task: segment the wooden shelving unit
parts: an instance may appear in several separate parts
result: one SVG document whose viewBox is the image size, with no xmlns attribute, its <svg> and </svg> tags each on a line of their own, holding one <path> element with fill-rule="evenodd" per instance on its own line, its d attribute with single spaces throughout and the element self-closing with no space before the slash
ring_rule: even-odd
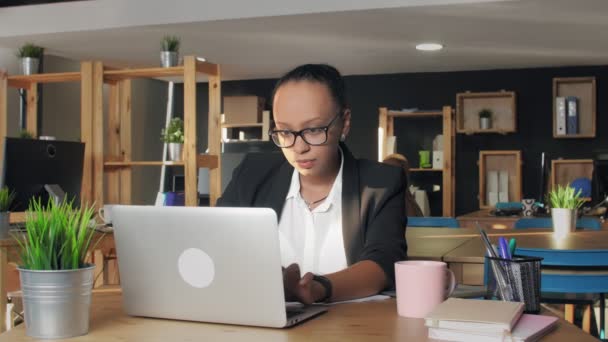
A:
<svg viewBox="0 0 608 342">
<path fill-rule="evenodd" d="M 95 203 L 99 207 L 106 203 L 116 203 L 127 204 L 131 203 L 131 169 L 135 166 L 159 166 L 164 164 L 160 161 L 131 161 L 131 79 L 141 78 L 184 77 L 184 160 L 179 162 L 165 162 L 165 165 L 184 167 L 186 196 L 186 205 L 193 206 L 198 204 L 197 187 L 198 167 L 208 167 L 210 171 L 210 203 L 214 205 L 221 192 L 220 147 L 220 120 L 221 86 L 219 65 L 202 61 L 193 56 L 184 56 L 184 65 L 170 68 L 155 68 L 112 70 L 105 70 L 101 62 L 85 61 L 81 62 L 81 72 L 76 72 L 10 76 L 5 73 L 0 73 L 0 137 L 7 136 L 7 87 L 23 88 L 27 90 L 27 116 L 26 129 L 37 137 L 37 87 L 39 83 L 81 82 L 81 141 L 85 143 L 85 150 L 81 199 L 83 204 Z M 196 147 L 196 78 L 200 73 L 209 77 L 208 155 L 198 155 Z M 104 119 L 103 106 L 103 84 L 109 85 L 109 100 L 108 117 Z M 0 158 L 2 158 L 4 140 L 0 139 Z M 104 127 L 107 123 L 109 136 L 104 136 Z M 106 138 L 108 149 L 104 148 Z"/>
<path fill-rule="evenodd" d="M 509 177 L 508 192 L 509 202 L 519 202 L 522 198 L 522 166 L 521 151 L 517 150 L 511 151 L 480 151 L 478 164 L 479 170 L 479 205 L 481 209 L 486 209 L 490 208 L 487 192 L 486 176 L 488 171 L 508 171 Z"/>
<path fill-rule="evenodd" d="M 443 207 L 442 216 L 454 216 L 455 210 L 455 170 L 454 166 L 455 152 L 455 131 L 453 110 L 451 106 L 444 106 L 441 111 L 430 111 L 412 112 L 396 111 L 390 110 L 384 107 L 379 108 L 379 159 L 382 160 L 387 156 L 387 138 L 394 135 L 394 121 L 396 118 L 403 119 L 436 118 L 441 120 L 442 124 L 444 163 L 443 169 L 419 168 L 413 168 L 409 170 L 412 172 L 438 172 L 442 173 L 442 192 L 443 196 L 442 201 Z"/>
<path fill-rule="evenodd" d="M 509 91 L 503 91 L 496 92 L 483 92 L 471 93 L 473 92 L 458 93 L 456 99 L 456 120 L 457 132 L 467 134 L 490 133 L 497 133 L 502 134 L 513 133 L 517 131 L 516 93 Z M 479 118 L 478 113 L 483 109 L 488 109 L 492 111 L 492 129 L 481 129 L 479 125 Z"/>
<path fill-rule="evenodd" d="M 551 161 L 550 188 L 554 189 L 557 184 L 564 186 L 581 177 L 587 178 L 591 180 L 593 175 L 593 170 L 594 168 L 592 159 L 560 159 Z M 586 201 L 590 201 L 592 198 L 585 198 Z"/>
<path fill-rule="evenodd" d="M 553 78 L 553 137 L 559 139 L 586 138 L 596 138 L 596 119 L 597 115 L 596 110 L 597 105 L 596 94 L 596 81 L 595 77 L 577 77 L 573 78 Z M 573 96 L 578 98 L 578 114 L 579 134 L 575 134 L 557 135 L 557 129 L 556 104 L 556 97 L 567 97 Z"/>
<path fill-rule="evenodd" d="M 242 128 L 243 129 L 249 129 L 253 128 L 261 130 L 260 135 L 259 141 L 269 141 L 269 137 L 268 133 L 270 129 L 270 111 L 262 111 L 262 122 L 244 123 L 233 123 L 227 124 L 223 123 L 221 124 L 222 132 L 222 141 L 224 141 L 224 137 L 231 136 L 230 130 Z"/>
<path fill-rule="evenodd" d="M 112 70 L 103 70 L 103 82 L 110 86 L 108 125 L 108 150 L 101 162 L 95 165 L 96 172 L 107 174 L 107 183 L 105 188 L 100 184 L 96 184 L 96 198 L 106 198 L 109 203 L 130 203 L 130 195 L 123 190 L 125 187 L 130 188 L 132 166 L 183 166 L 185 179 L 185 205 L 190 206 L 198 206 L 197 179 L 199 167 L 210 168 L 210 202 L 213 206 L 221 194 L 220 127 L 221 86 L 219 65 L 206 62 L 192 56 L 184 56 L 184 65 L 170 68 L 155 68 Z M 131 95 L 131 79 L 146 78 L 183 77 L 184 85 L 184 160 L 177 162 L 145 161 L 132 161 L 130 141 L 131 127 L 131 115 L 130 111 Z M 197 151 L 196 117 L 196 78 L 200 73 L 209 77 L 208 155 L 199 155 Z M 103 134 L 103 124 L 95 126 L 97 134 Z M 107 190 L 107 197 L 102 193 Z"/>
</svg>

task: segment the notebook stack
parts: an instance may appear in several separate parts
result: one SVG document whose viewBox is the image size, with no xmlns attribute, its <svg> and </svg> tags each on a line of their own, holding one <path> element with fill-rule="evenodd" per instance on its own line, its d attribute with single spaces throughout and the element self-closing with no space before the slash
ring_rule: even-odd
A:
<svg viewBox="0 0 608 342">
<path fill-rule="evenodd" d="M 429 329 L 429 338 L 446 341 L 497 342 L 509 341 L 518 342 L 535 342 L 552 330 L 556 325 L 558 318 L 549 316 L 523 314 L 524 303 L 452 298 L 450 298 L 435 308 L 435 310 L 426 317 L 426 325 Z"/>
</svg>

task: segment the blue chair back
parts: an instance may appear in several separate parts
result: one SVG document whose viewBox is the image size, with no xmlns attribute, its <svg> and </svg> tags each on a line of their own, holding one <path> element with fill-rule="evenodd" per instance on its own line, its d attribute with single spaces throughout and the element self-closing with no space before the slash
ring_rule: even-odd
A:
<svg viewBox="0 0 608 342">
<path fill-rule="evenodd" d="M 408 217 L 408 221 L 407 226 L 410 227 L 425 227 L 446 228 L 459 228 L 459 223 L 455 218 L 451 217 Z"/>
<path fill-rule="evenodd" d="M 552 222 L 551 218 L 521 218 L 515 222 L 514 227 L 516 229 L 541 228 L 552 228 Z M 576 228 L 586 230 L 601 230 L 601 224 L 599 220 L 594 218 L 585 217 L 577 219 Z"/>
</svg>

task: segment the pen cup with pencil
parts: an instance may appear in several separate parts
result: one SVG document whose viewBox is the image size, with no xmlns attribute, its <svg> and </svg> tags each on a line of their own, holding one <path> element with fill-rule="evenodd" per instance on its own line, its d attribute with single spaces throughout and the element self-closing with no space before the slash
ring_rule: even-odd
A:
<svg viewBox="0 0 608 342">
<path fill-rule="evenodd" d="M 540 312 L 540 295 L 541 273 L 541 264 L 542 258 L 514 255 L 509 259 L 486 256 L 488 277 L 487 289 L 488 294 L 491 298 L 495 297 L 500 300 L 507 301 L 522 302 L 525 306 L 525 312 L 536 314 Z"/>
</svg>

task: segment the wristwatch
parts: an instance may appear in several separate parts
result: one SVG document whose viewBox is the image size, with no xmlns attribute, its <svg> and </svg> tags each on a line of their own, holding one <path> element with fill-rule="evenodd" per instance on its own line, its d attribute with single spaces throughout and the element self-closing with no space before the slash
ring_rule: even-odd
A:
<svg viewBox="0 0 608 342">
<path fill-rule="evenodd" d="M 313 281 L 317 281 L 319 283 L 324 287 L 325 291 L 325 296 L 319 300 L 317 301 L 320 302 L 327 302 L 331 299 L 332 295 L 332 284 L 330 280 L 326 277 L 319 275 L 314 275 L 313 277 Z"/>
</svg>

